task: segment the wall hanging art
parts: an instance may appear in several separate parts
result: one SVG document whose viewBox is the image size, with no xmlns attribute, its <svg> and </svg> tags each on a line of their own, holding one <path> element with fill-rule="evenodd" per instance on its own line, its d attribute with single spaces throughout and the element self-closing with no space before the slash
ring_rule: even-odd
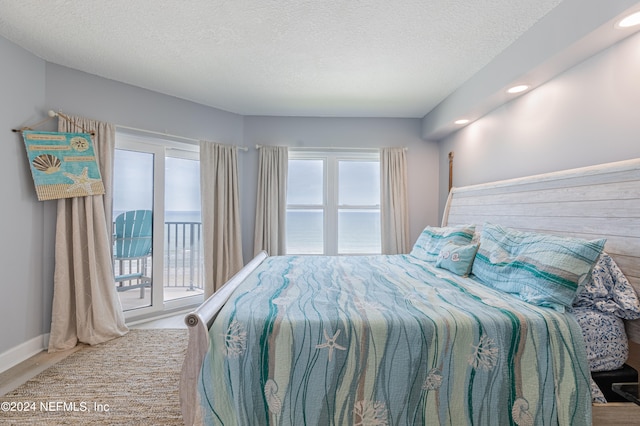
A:
<svg viewBox="0 0 640 426">
<path fill-rule="evenodd" d="M 66 133 L 23 130 L 22 133 L 35 186 L 37 196 L 40 201 L 64 198 L 79 197 L 104 194 L 104 188 L 91 137 L 89 133 Z"/>
</svg>

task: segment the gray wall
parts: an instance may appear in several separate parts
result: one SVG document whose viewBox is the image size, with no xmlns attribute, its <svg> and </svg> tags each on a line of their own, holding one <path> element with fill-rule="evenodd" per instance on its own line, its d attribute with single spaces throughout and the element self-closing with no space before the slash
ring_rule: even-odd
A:
<svg viewBox="0 0 640 426">
<path fill-rule="evenodd" d="M 44 204 L 36 200 L 23 142 L 19 133 L 12 133 L 11 129 L 35 123 L 43 118 L 42 113 L 45 103 L 45 62 L 0 37 L 0 55 L 2 59 L 0 85 L 0 128 L 4 153 L 0 158 L 0 171 L 3 205 L 0 223 L 0 234 L 3 243 L 0 247 L 0 263 L 2 272 L 0 306 L 0 354 L 43 334 L 43 330 L 47 329 L 50 321 L 50 306 L 52 279 L 52 266 L 51 247 L 46 246 L 52 237 L 45 233 L 43 221 Z"/>
<path fill-rule="evenodd" d="M 254 144 L 280 144 L 318 147 L 329 146 L 373 147 L 408 146 L 411 238 L 415 239 L 425 225 L 437 223 L 438 165 L 438 144 L 423 141 L 420 136 L 421 124 L 420 119 L 370 119 L 246 117 L 135 87 L 45 62 L 0 37 L 0 55 L 3 59 L 0 83 L 3 95 L 0 99 L 0 120 L 11 142 L 6 155 L 1 158 L 0 174 L 8 182 L 3 189 L 12 208 L 4 210 L 2 223 L 3 241 L 12 241 L 11 247 L 4 245 L 0 262 L 5 278 L 1 281 L 6 295 L 0 302 L 0 323 L 12 325 L 0 329 L 0 355 L 49 332 L 53 281 L 53 256 L 56 201 L 37 202 L 22 141 L 18 134 L 9 133 L 10 128 L 33 123 L 45 118 L 49 108 L 71 115 L 80 115 L 121 125 L 229 144 L 251 146 L 248 152 L 240 151 L 239 156 L 243 249 L 246 263 L 253 255 L 253 237 L 258 155 Z M 51 120 L 41 130 L 55 130 L 55 120 Z"/>
<path fill-rule="evenodd" d="M 46 102 L 49 109 L 59 110 L 69 115 L 79 115 L 121 125 L 168 133 L 190 138 L 209 140 L 227 144 L 243 144 L 243 116 L 121 83 L 53 64 L 46 63 Z"/>
<path fill-rule="evenodd" d="M 455 120 L 465 117 L 470 119 L 480 117 L 506 101 L 505 89 L 515 84 L 524 83 L 538 85 L 553 78 L 583 60 L 629 35 L 634 29 L 619 30 L 615 28 L 615 23 L 625 15 L 638 9 L 638 0 L 614 0 L 600 1 L 564 0 L 465 82 L 425 116 L 423 122 L 423 138 L 437 140 L 460 126 L 454 125 Z"/>
<path fill-rule="evenodd" d="M 448 152 L 454 151 L 454 186 L 462 186 L 640 157 L 640 32 L 589 58 L 545 84 L 494 111 L 441 141 L 440 158 L 440 212 L 446 203 L 448 174 Z"/>
</svg>

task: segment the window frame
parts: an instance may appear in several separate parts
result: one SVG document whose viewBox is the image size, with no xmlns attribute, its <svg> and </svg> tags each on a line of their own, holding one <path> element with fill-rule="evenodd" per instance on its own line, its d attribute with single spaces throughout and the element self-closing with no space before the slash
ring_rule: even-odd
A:
<svg viewBox="0 0 640 426">
<path fill-rule="evenodd" d="M 341 210 L 374 210 L 381 213 L 381 202 L 379 198 L 377 205 L 352 205 L 339 203 L 339 165 L 341 161 L 367 162 L 366 161 L 380 162 L 380 153 L 378 149 L 346 150 L 308 150 L 302 149 L 298 150 L 290 148 L 288 154 L 288 160 L 323 160 L 323 201 L 322 205 L 310 204 L 289 204 L 287 201 L 286 210 L 315 210 L 322 209 L 323 213 L 323 255 L 360 255 L 381 254 L 381 245 L 378 253 L 342 253 L 338 252 L 339 234 L 339 221 L 338 217 Z M 287 248 L 287 254 L 299 254 L 297 253 L 289 253 Z"/>
<path fill-rule="evenodd" d="M 171 300 L 165 300 L 164 293 L 164 264 L 165 214 L 165 161 L 167 157 L 171 157 L 199 161 L 199 145 L 184 143 L 156 136 L 141 135 L 136 132 L 121 131 L 117 130 L 114 149 L 146 153 L 153 155 L 153 232 L 152 253 L 161 253 L 153 257 L 152 266 L 153 288 L 150 305 L 138 307 L 124 311 L 125 320 L 130 321 L 162 314 L 164 312 L 196 306 L 204 300 L 202 294 Z"/>
</svg>

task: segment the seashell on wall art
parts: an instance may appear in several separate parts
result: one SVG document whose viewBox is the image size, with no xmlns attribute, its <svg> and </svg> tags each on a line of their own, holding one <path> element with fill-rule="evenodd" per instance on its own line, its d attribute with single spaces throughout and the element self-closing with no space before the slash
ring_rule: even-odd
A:
<svg viewBox="0 0 640 426">
<path fill-rule="evenodd" d="M 83 137 L 79 136 L 78 136 L 71 138 L 70 143 L 71 147 L 75 150 L 81 152 L 83 152 L 89 149 L 90 145 L 87 139 Z"/>
<path fill-rule="evenodd" d="M 50 174 L 60 171 L 61 161 L 56 156 L 49 154 L 43 154 L 36 156 L 32 162 L 33 167 L 37 170 Z"/>
</svg>

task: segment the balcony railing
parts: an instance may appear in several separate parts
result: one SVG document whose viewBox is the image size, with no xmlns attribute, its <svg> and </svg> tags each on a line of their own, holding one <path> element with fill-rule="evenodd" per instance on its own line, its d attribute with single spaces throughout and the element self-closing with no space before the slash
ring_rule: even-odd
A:
<svg viewBox="0 0 640 426">
<path fill-rule="evenodd" d="M 202 227 L 200 222 L 165 222 L 164 267 L 164 287 L 185 287 L 191 290 L 204 288 L 204 272 L 202 242 Z"/>
<path fill-rule="evenodd" d="M 164 263 L 163 277 L 164 287 L 181 288 L 188 290 L 204 290 L 204 273 L 202 239 L 202 226 L 200 222 L 165 222 L 163 259 Z M 114 261 L 114 275 L 137 274 L 141 272 L 144 276 L 151 277 L 152 262 L 149 258 L 145 263 L 137 260 Z M 140 283 L 135 279 L 119 283 L 124 287 Z"/>
</svg>

